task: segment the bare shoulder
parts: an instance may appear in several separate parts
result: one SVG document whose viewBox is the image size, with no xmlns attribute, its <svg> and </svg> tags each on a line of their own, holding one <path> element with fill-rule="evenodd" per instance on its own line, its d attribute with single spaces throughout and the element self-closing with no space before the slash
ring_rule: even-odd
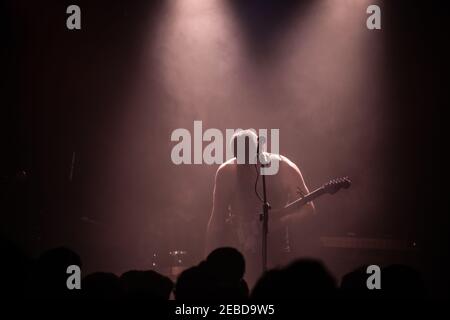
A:
<svg viewBox="0 0 450 320">
<path fill-rule="evenodd" d="M 236 164 L 236 158 L 231 158 L 219 166 L 219 167 L 216 172 L 216 177 L 223 177 L 227 176 L 232 172 L 235 170 Z"/>
<path fill-rule="evenodd" d="M 302 174 L 298 166 L 291 160 L 284 156 L 280 156 L 282 160 L 280 166 L 280 170 L 289 185 L 294 188 L 298 191 L 299 187 L 303 194 L 307 194 L 309 192 L 307 188 Z"/>
<path fill-rule="evenodd" d="M 291 173 L 292 174 L 294 172 L 300 174 L 301 174 L 300 170 L 296 164 L 292 161 L 286 157 L 282 155 L 279 155 L 280 161 L 280 168 L 287 173 Z"/>
</svg>

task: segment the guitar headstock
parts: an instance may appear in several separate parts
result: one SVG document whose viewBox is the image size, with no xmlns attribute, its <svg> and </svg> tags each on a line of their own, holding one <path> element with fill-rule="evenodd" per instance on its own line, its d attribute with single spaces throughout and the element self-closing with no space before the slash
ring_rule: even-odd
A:
<svg viewBox="0 0 450 320">
<path fill-rule="evenodd" d="M 346 189 L 350 187 L 351 186 L 351 182 L 348 177 L 341 177 L 343 178 L 338 178 L 331 180 L 327 183 L 323 185 L 324 190 L 328 193 L 331 194 L 333 194 L 340 190 L 342 188 Z"/>
</svg>

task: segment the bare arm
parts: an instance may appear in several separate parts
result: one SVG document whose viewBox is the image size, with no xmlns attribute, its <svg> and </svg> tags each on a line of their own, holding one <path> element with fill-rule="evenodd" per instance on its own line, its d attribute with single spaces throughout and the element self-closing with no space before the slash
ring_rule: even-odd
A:
<svg viewBox="0 0 450 320">
<path fill-rule="evenodd" d="M 286 177 L 288 185 L 288 202 L 291 202 L 309 193 L 309 191 L 305 183 L 301 172 L 297 166 L 287 158 L 283 157 L 283 161 L 286 167 Z M 306 217 L 313 215 L 315 212 L 315 208 L 313 202 L 310 202 L 305 205 L 299 208 L 293 212 L 288 214 L 284 216 L 280 219 L 282 223 L 293 224 L 297 223 L 301 221 Z"/>
<path fill-rule="evenodd" d="M 213 250 L 219 247 L 226 245 L 225 225 L 228 212 L 228 203 L 226 194 L 225 167 L 221 166 L 216 172 L 213 196 L 213 207 L 207 228 L 206 237 L 205 256 L 209 254 Z"/>
</svg>

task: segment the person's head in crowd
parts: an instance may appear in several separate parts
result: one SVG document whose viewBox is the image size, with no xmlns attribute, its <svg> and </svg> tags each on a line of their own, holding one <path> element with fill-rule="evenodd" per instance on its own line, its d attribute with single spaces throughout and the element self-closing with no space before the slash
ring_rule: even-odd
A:
<svg viewBox="0 0 450 320">
<path fill-rule="evenodd" d="M 230 247 L 222 247 L 214 250 L 209 254 L 206 260 L 209 269 L 213 274 L 213 275 L 221 278 L 225 281 L 231 282 L 232 281 L 240 281 L 244 277 L 245 271 L 245 261 L 244 257 L 237 249 Z"/>
<path fill-rule="evenodd" d="M 238 250 L 228 247 L 223 247 L 215 250 L 210 253 L 205 261 L 203 261 L 197 266 L 188 269 L 181 273 L 177 280 L 175 288 L 175 299 L 182 301 L 202 301 L 227 301 L 248 299 L 249 291 L 247 284 L 243 278 L 245 271 L 245 260 L 242 254 Z"/>
<path fill-rule="evenodd" d="M 69 266 L 75 265 L 81 268 L 81 259 L 79 255 L 70 249 L 63 247 L 58 247 L 42 253 L 36 261 L 33 270 L 32 279 L 34 284 L 32 290 L 37 297 L 42 298 L 67 298 L 76 296 L 78 294 L 77 290 L 69 290 L 67 286 L 67 281 L 68 275 L 67 270 Z"/>
<path fill-rule="evenodd" d="M 132 299 L 136 298 L 143 299 L 149 299 L 168 300 L 173 288 L 173 283 L 171 279 L 156 272 L 151 270 L 146 271 L 132 270 L 121 275 L 120 279 L 126 298 Z"/>
<path fill-rule="evenodd" d="M 336 294 L 336 281 L 325 267 L 321 261 L 310 259 L 298 259 L 284 268 L 267 272 L 263 276 L 256 284 L 252 294 L 252 299 L 271 300 L 287 300 L 309 298 L 333 298 Z"/>
<path fill-rule="evenodd" d="M 367 267 L 368 266 L 364 265 L 346 274 L 342 277 L 339 292 L 341 298 L 350 299 L 370 299 L 377 298 L 381 297 L 381 293 L 377 290 L 369 290 L 367 286 L 367 280 L 369 275 L 367 273 Z"/>
<path fill-rule="evenodd" d="M 396 298 L 406 299 L 413 298 L 424 298 L 426 295 L 426 289 L 421 274 L 413 268 L 405 265 L 393 264 L 382 269 L 381 274 L 381 285 L 383 297 L 391 299 Z"/>
<path fill-rule="evenodd" d="M 112 273 L 102 272 L 95 272 L 84 277 L 82 281 L 81 290 L 82 297 L 88 299 L 104 299 L 108 300 L 115 299 L 119 299 L 123 297 L 123 292 L 120 281 L 119 277 Z"/>
</svg>

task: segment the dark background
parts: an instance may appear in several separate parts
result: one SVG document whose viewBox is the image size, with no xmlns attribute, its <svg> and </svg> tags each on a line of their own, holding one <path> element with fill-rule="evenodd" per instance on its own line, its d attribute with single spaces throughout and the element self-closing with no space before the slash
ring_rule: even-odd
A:
<svg viewBox="0 0 450 320">
<path fill-rule="evenodd" d="M 193 120 L 202 120 L 204 128 L 280 128 L 280 152 L 298 164 L 309 187 L 315 188 L 334 176 L 349 175 L 353 181 L 352 189 L 316 201 L 318 215 L 293 237 L 298 253 L 322 258 L 337 275 L 354 267 L 356 263 L 410 262 L 423 272 L 432 292 L 439 295 L 447 291 L 447 240 L 448 212 L 441 207 L 445 172 L 441 156 L 444 146 L 440 128 L 445 97 L 442 71 L 446 62 L 443 11 L 429 1 L 419 1 L 414 6 L 408 1 L 377 1 L 382 10 L 382 31 L 368 31 L 365 26 L 367 3 L 344 1 L 335 16 L 331 2 L 289 1 L 221 1 L 221 7 L 190 7 L 162 1 L 76 1 L 1 1 L 1 156 L 0 160 L 2 236 L 15 242 L 32 256 L 57 245 L 68 245 L 81 253 L 87 271 L 108 270 L 119 272 L 132 268 L 149 268 L 154 261 L 153 252 L 165 257 L 170 250 L 187 250 L 189 262 L 197 262 L 201 256 L 205 228 L 210 211 L 214 173 L 218 166 L 174 166 L 170 159 L 170 134 L 176 127 L 192 130 Z M 403 240 L 417 247 L 410 251 L 381 252 L 348 260 L 348 253 L 321 248 L 316 240 L 321 236 L 349 236 Z M 78 4 L 82 11 L 82 30 L 67 31 L 65 10 L 69 4 Z M 75 156 L 72 181 L 70 175 L 73 152 Z"/>
</svg>

